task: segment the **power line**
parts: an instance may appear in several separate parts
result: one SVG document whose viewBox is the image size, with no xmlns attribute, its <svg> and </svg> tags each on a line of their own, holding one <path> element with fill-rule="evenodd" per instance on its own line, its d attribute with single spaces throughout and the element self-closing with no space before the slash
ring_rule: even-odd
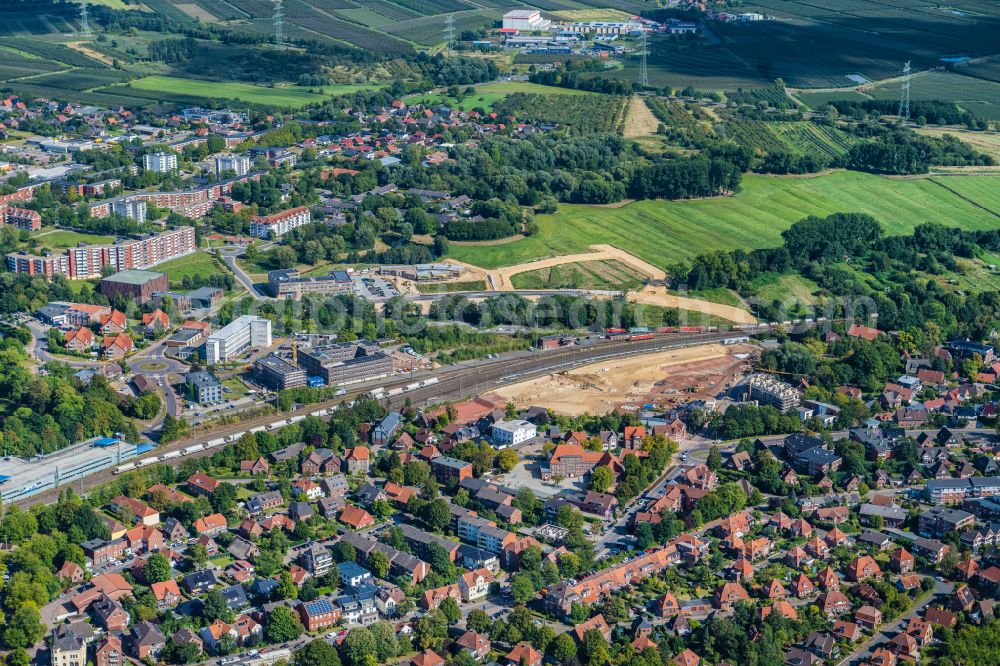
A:
<svg viewBox="0 0 1000 666">
<path fill-rule="evenodd" d="M 448 14 L 445 19 L 444 30 L 445 49 L 450 55 L 451 46 L 454 41 L 454 34 L 455 30 L 454 25 L 454 18 L 453 14 Z"/>
<path fill-rule="evenodd" d="M 647 61 L 647 33 L 644 29 L 642 32 L 642 51 L 638 85 L 643 89 L 647 88 L 649 84 L 648 80 Z"/>
<path fill-rule="evenodd" d="M 89 20 L 89 9 L 88 2 L 85 0 L 81 4 L 80 14 L 81 26 L 81 34 L 86 35 L 90 33 Z"/>
<path fill-rule="evenodd" d="M 275 45 L 280 47 L 284 45 L 283 30 L 283 21 L 284 17 L 283 10 L 283 0 L 274 0 L 274 11 L 273 15 L 274 35 Z"/>
<path fill-rule="evenodd" d="M 910 116 L 910 87 L 911 83 L 910 79 L 911 71 L 910 61 L 907 61 L 904 67 L 899 110 L 897 115 L 902 119 L 909 120 Z"/>
</svg>

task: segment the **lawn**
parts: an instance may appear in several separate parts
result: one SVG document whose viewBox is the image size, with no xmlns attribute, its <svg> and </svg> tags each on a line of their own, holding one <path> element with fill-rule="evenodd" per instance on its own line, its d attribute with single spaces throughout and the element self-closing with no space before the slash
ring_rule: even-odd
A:
<svg viewBox="0 0 1000 666">
<path fill-rule="evenodd" d="M 446 293 L 468 291 L 486 291 L 486 282 L 483 280 L 467 280 L 463 281 L 436 283 L 416 283 L 417 290 L 423 294 Z"/>
<path fill-rule="evenodd" d="M 171 284 L 178 284 L 186 277 L 192 277 L 208 275 L 220 271 L 212 256 L 205 252 L 197 251 L 196 252 L 158 265 L 155 270 L 167 273 Z"/>
<path fill-rule="evenodd" d="M 148 92 L 158 92 L 208 98 L 238 100 L 258 104 L 299 108 L 311 103 L 324 102 L 328 96 L 353 92 L 364 87 L 355 85 L 331 86 L 322 87 L 325 95 L 310 93 L 307 88 L 287 87 L 279 87 L 273 88 L 235 82 L 221 82 L 156 75 L 142 78 L 130 82 L 127 87 Z"/>
<path fill-rule="evenodd" d="M 592 244 L 610 244 L 627 250 L 661 267 L 711 250 L 778 246 L 781 231 L 808 215 L 824 216 L 836 212 L 863 212 L 878 218 L 888 234 L 902 234 L 927 221 L 970 229 L 991 229 L 1000 227 L 1000 220 L 989 210 L 1000 210 L 1000 179 L 992 176 L 961 176 L 904 180 L 887 178 L 855 172 L 839 171 L 823 176 L 800 178 L 749 175 L 744 178 L 741 191 L 732 196 L 688 201 L 640 201 L 616 209 L 563 204 L 555 214 L 535 216 L 540 229 L 539 234 L 510 243 L 491 246 L 451 246 L 449 257 L 486 268 L 512 265 L 540 258 L 587 251 Z M 952 188 L 976 202 L 967 201 L 947 188 Z"/>
<path fill-rule="evenodd" d="M 45 247 L 53 250 L 74 247 L 80 243 L 93 244 L 109 244 L 113 242 L 114 238 L 110 236 L 83 233 L 66 230 L 55 230 L 55 231 L 43 229 L 37 234 L 33 236 L 37 241 L 40 247 Z"/>
</svg>

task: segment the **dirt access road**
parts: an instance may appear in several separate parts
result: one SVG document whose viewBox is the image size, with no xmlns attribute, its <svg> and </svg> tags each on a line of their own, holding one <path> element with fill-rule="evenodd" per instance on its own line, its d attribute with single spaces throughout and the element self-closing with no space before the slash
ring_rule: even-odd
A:
<svg viewBox="0 0 1000 666">
<path fill-rule="evenodd" d="M 623 130 L 623 137 L 626 139 L 632 139 L 645 137 L 655 135 L 660 122 L 652 112 L 650 111 L 643 98 L 638 96 L 633 96 Z"/>
</svg>

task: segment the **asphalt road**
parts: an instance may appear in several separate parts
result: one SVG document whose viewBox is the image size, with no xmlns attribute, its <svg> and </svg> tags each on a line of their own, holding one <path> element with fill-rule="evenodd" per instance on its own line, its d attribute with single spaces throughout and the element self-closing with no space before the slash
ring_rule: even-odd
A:
<svg viewBox="0 0 1000 666">
<path fill-rule="evenodd" d="M 716 342 L 733 334 L 726 332 L 674 334 L 660 335 L 653 339 L 633 342 L 621 341 L 605 341 L 585 346 L 573 346 L 549 351 L 521 352 L 499 358 L 467 362 L 432 371 L 396 376 L 354 386 L 346 394 L 335 399 L 307 406 L 301 411 L 308 412 L 333 407 L 378 387 L 388 390 L 405 387 L 408 383 L 431 377 L 438 377 L 437 383 L 383 399 L 382 403 L 391 409 L 403 408 L 408 398 L 415 407 L 462 399 L 512 383 L 607 359 L 638 355 Z M 222 426 L 170 443 L 137 460 L 154 457 L 195 444 L 246 431 L 253 427 L 286 420 L 290 414 L 281 412 L 238 423 Z M 73 484 L 82 492 L 113 479 L 113 469 L 105 469 Z M 32 496 L 19 503 L 23 506 L 55 502 L 62 488 L 55 489 Z M 196 458 L 214 454 L 214 448 L 188 455 Z"/>
</svg>

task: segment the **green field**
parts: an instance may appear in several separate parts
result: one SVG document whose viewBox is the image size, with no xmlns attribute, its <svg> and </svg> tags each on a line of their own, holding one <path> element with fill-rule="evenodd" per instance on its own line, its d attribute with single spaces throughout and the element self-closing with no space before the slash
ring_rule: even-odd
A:
<svg viewBox="0 0 1000 666">
<path fill-rule="evenodd" d="M 417 290 L 421 293 L 431 294 L 440 293 L 447 293 L 467 291 L 486 291 L 486 282 L 483 280 L 468 280 L 463 281 L 436 283 L 416 283 Z"/>
<path fill-rule="evenodd" d="M 541 233 L 512 243 L 490 246 L 451 246 L 449 257 L 487 268 L 511 265 L 549 256 L 587 251 L 590 245 L 605 243 L 626 249 L 660 267 L 711 250 L 778 246 L 781 231 L 808 215 L 826 215 L 836 212 L 863 212 L 878 218 L 888 234 L 902 234 L 927 221 L 970 229 L 1000 228 L 1000 217 L 989 211 L 1000 210 L 1000 178 L 991 176 L 961 176 L 906 180 L 892 179 L 855 172 L 841 171 L 808 179 L 749 175 L 744 178 L 741 191 L 734 196 L 690 201 L 641 201 L 618 208 L 600 208 L 577 205 L 561 205 L 555 214 L 536 216 Z M 972 203 L 947 188 L 962 192 Z"/>
<path fill-rule="evenodd" d="M 584 289 L 607 290 L 635 290 L 645 283 L 644 277 L 635 270 L 618 261 L 590 261 L 551 267 L 517 274 L 511 277 L 512 284 L 519 289 Z"/>
<path fill-rule="evenodd" d="M 92 244 L 109 244 L 114 241 L 114 237 L 101 235 L 81 233 L 73 231 L 63 230 L 50 231 L 44 229 L 33 236 L 37 241 L 39 247 L 43 247 L 55 250 L 68 248 L 77 246 L 79 243 Z"/>
<path fill-rule="evenodd" d="M 204 276 L 216 273 L 219 269 L 211 255 L 201 251 L 198 251 L 192 254 L 169 261 L 158 265 L 155 270 L 167 273 L 171 284 L 178 284 L 186 277 Z"/>
<path fill-rule="evenodd" d="M 801 302 L 808 305 L 814 304 L 815 300 L 812 294 L 820 288 L 817 284 L 806 278 L 793 274 L 781 275 L 773 273 L 764 273 L 752 282 L 754 294 L 751 300 L 762 305 L 769 305 L 775 301 L 790 305 L 795 302 Z"/>
<path fill-rule="evenodd" d="M 126 87 L 145 92 L 160 92 L 216 99 L 228 99 L 266 105 L 300 108 L 308 104 L 324 102 L 327 96 L 311 93 L 307 89 L 289 87 L 273 88 L 233 82 L 218 82 L 156 75 L 131 81 Z M 348 93 L 360 89 L 361 86 L 345 85 L 343 86 L 328 86 L 323 89 L 328 95 Z"/>
</svg>

